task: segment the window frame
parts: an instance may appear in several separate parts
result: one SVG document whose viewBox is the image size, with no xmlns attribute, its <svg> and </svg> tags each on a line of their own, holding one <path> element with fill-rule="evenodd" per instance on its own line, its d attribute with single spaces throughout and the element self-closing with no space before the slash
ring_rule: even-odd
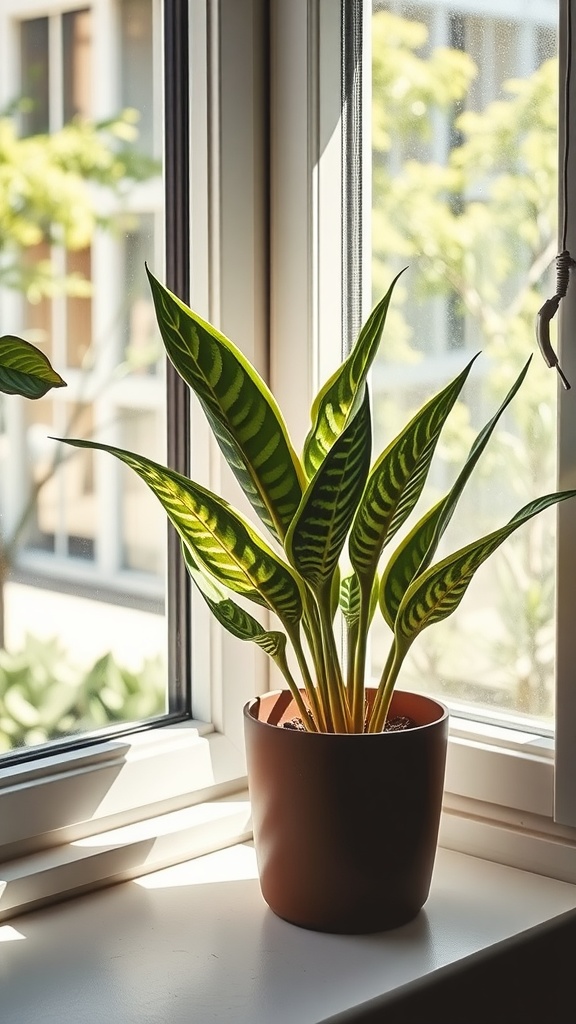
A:
<svg viewBox="0 0 576 1024">
<path fill-rule="evenodd" d="M 249 644 L 238 645 L 232 637 L 224 636 L 202 601 L 192 596 L 187 608 L 187 584 L 180 575 L 169 598 L 178 610 L 170 670 L 176 673 L 178 694 L 173 713 L 162 722 L 130 724 L 102 737 L 80 737 L 78 749 L 58 750 L 0 770 L 0 920 L 64 895 L 140 873 L 249 836 L 247 803 L 241 796 L 245 786 L 242 707 L 250 697 L 269 688 L 266 662 Z M 183 206 L 190 211 L 190 235 L 175 239 L 167 267 L 170 285 L 181 294 L 187 290 L 187 261 L 190 269 L 192 305 L 242 345 L 248 357 L 266 371 L 267 199 L 265 88 L 265 4 L 260 0 L 233 0 L 188 4 L 186 0 L 165 0 L 167 55 L 165 65 L 174 73 L 171 49 L 179 45 L 179 77 L 185 76 L 188 51 L 191 56 L 188 105 L 178 93 L 178 82 L 167 97 L 169 114 L 191 119 L 180 134 L 181 146 L 170 156 L 174 165 L 189 161 L 191 180 L 182 170 L 167 177 L 167 216 L 181 219 Z M 227 494 L 230 486 L 201 413 L 193 408 L 190 419 L 190 459 L 192 475 Z M 175 422 L 186 404 L 173 380 L 170 401 L 176 404 Z M 181 462 L 188 454 L 180 438 L 169 455 Z M 110 837 L 106 846 L 98 845 L 103 831 Z M 181 708 L 184 697 L 190 701 L 187 712 Z M 191 677 L 195 682 L 187 698 Z"/>
<path fill-rule="evenodd" d="M 340 360 L 346 340 L 341 313 L 346 281 L 342 274 L 341 180 L 344 163 L 340 81 L 341 5 L 327 0 L 209 0 L 188 4 L 191 60 L 190 99 L 190 216 L 191 304 L 237 341 L 268 377 L 299 445 L 307 427 L 308 399 Z M 241 706 L 254 694 L 281 684 L 261 653 L 225 635 L 192 594 L 191 631 L 192 719 L 97 742 L 98 744 L 0 771 L 0 845 L 4 846 L 0 875 L 0 919 L 64 895 L 136 875 L 248 836 Z M 554 760 L 550 739 L 497 726 L 454 718 L 451 727 L 441 843 L 449 848 L 576 882 L 575 829 L 553 821 Z M 237 501 L 237 489 L 218 459 L 204 419 L 194 406 L 191 411 L 192 475 Z M 563 684 L 573 708 L 559 724 L 557 751 L 575 749 L 576 699 Z M 571 415 L 561 405 L 561 447 L 576 453 Z M 559 572 L 559 594 L 568 609 L 574 575 L 568 559 Z M 570 677 L 570 649 L 559 644 L 558 673 L 562 680 Z M 569 294 L 561 315 L 564 347 L 575 299 Z M 565 348 L 565 370 L 576 380 L 576 355 Z M 367 47 L 370 4 L 364 0 L 363 39 Z M 569 775 L 565 775 L 569 798 L 574 797 Z"/>
<path fill-rule="evenodd" d="M 557 561 L 556 725 L 555 734 L 556 766 L 554 800 L 556 822 L 576 827 L 576 788 L 574 784 L 576 753 L 576 692 L 573 681 L 576 658 L 576 639 L 572 614 L 576 558 L 576 517 L 570 502 L 558 507 Z M 576 77 L 574 73 L 574 55 L 576 48 L 576 33 L 573 10 L 570 18 L 569 0 L 559 0 L 559 30 L 562 38 L 571 43 L 572 53 L 568 56 L 568 46 L 560 46 L 559 172 L 559 224 L 564 216 L 562 197 L 564 190 L 570 195 L 571 185 L 576 179 L 576 157 L 570 111 L 576 108 Z M 563 488 L 573 487 L 576 479 L 576 428 L 573 404 L 574 391 L 565 391 L 558 385 L 558 445 L 559 485 Z M 576 354 L 573 342 L 574 326 L 576 322 L 576 295 L 573 281 L 559 309 L 558 341 L 559 357 L 564 370 L 573 385 L 576 381 Z M 573 203 L 568 203 L 566 211 L 566 245 L 570 252 L 576 253 L 576 209 Z M 565 97 L 562 86 L 569 81 L 569 91 Z"/>
<path fill-rule="evenodd" d="M 272 236 L 272 389 L 291 426 L 296 422 L 303 437 L 303 421 L 319 379 L 325 379 L 343 350 L 342 332 L 334 344 L 335 324 L 330 324 L 332 344 L 323 333 L 322 288 L 329 275 L 326 261 L 335 263 L 333 220 L 340 214 L 333 189 L 333 175 L 344 167 L 342 123 L 335 113 L 333 83 L 337 58 L 321 42 L 320 25 L 326 40 L 333 36 L 341 7 L 324 0 L 286 4 L 276 0 L 271 4 L 272 52 L 276 75 L 272 96 L 271 124 L 288 126 L 289 135 L 272 130 L 271 164 L 273 179 L 271 219 L 277 230 Z M 576 867 L 570 854 L 576 837 L 576 788 L 573 783 L 574 751 L 576 747 L 576 691 L 569 685 L 576 656 L 576 634 L 569 622 L 576 547 L 576 520 L 568 502 L 560 510 L 560 538 L 563 554 L 559 564 L 559 601 L 563 602 L 560 616 L 557 663 L 558 715 L 556 766 L 552 740 L 546 735 L 452 716 L 441 841 L 447 847 L 576 882 Z M 574 486 L 576 451 L 574 416 L 565 393 L 560 394 L 560 429 L 561 487 Z M 563 347 L 576 313 L 576 296 L 569 293 L 561 312 Z M 362 12 L 365 57 L 369 47 L 370 0 L 343 0 Z M 561 356 L 569 377 L 576 381 L 576 351 Z M 321 356 L 312 358 L 303 341 L 307 326 L 313 346 L 325 346 Z M 340 155 L 319 145 L 319 138 L 340 139 Z M 334 277 L 324 293 L 334 303 L 339 289 Z M 566 38 L 566 0 L 561 1 L 560 33 Z M 572 149 L 569 174 L 576 175 L 576 157 Z M 574 239 L 576 213 L 571 214 L 569 238 Z M 298 379 L 290 381 L 290 366 L 298 365 Z M 306 384 L 309 402 L 302 399 Z M 560 78 L 565 74 L 565 64 L 561 63 Z M 366 84 L 357 86 L 366 96 Z M 576 82 L 571 82 L 576 103 Z M 356 66 L 356 80 L 363 78 Z"/>
</svg>

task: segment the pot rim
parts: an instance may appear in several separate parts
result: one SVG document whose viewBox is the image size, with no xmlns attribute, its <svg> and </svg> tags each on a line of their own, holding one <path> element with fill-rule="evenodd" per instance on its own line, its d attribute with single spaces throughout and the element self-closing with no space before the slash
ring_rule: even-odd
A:
<svg viewBox="0 0 576 1024">
<path fill-rule="evenodd" d="M 369 739 L 383 736 L 396 737 L 408 733 L 413 734 L 421 730 L 437 727 L 449 718 L 449 709 L 442 701 L 435 697 L 413 691 L 395 689 L 394 694 L 405 694 L 429 704 L 436 705 L 439 710 L 438 716 L 432 721 L 400 730 L 382 731 L 374 733 L 322 732 L 296 731 L 288 730 L 289 734 L 300 739 L 307 737 L 365 737 Z M 243 710 L 243 719 L 249 719 L 261 726 L 273 729 L 282 729 L 281 725 L 259 719 L 251 712 L 257 703 L 265 698 L 290 693 L 289 688 L 279 688 L 255 696 L 245 703 Z M 377 687 L 366 687 L 366 690 L 375 691 Z M 302 689 L 300 693 L 306 693 Z"/>
</svg>

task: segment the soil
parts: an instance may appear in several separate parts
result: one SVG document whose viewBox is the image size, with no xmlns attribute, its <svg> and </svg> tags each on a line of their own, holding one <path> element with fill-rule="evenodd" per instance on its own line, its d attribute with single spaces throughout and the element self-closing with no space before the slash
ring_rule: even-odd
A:
<svg viewBox="0 0 576 1024">
<path fill-rule="evenodd" d="M 406 716 L 396 716 L 386 722 L 383 731 L 401 731 L 416 727 L 417 723 L 412 719 Z M 295 717 L 283 723 L 283 728 L 290 729 L 296 731 L 306 731 L 301 717 Z"/>
<path fill-rule="evenodd" d="M 383 731 L 401 731 L 416 727 L 417 723 L 409 717 L 398 715 L 386 721 Z"/>
</svg>

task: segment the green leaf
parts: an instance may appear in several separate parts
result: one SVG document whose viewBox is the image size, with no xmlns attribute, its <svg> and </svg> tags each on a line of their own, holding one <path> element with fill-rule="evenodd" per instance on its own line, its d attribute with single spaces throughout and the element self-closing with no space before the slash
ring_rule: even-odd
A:
<svg viewBox="0 0 576 1024">
<path fill-rule="evenodd" d="M 507 524 L 484 537 L 467 545 L 426 570 L 411 583 L 402 600 L 395 620 L 395 636 L 399 651 L 405 654 L 414 640 L 427 626 L 444 620 L 458 607 L 477 569 L 516 529 L 547 508 L 557 503 L 576 496 L 576 489 L 550 494 L 529 502 Z"/>
<path fill-rule="evenodd" d="M 475 355 L 461 373 L 440 392 L 425 404 L 377 460 L 370 472 L 365 490 L 355 516 L 350 535 L 349 550 L 350 560 L 363 587 L 371 587 L 382 550 L 402 525 L 414 507 L 422 491 L 441 430 L 463 387 L 476 356 Z"/>
<path fill-rule="evenodd" d="M 380 607 L 386 622 L 392 628 L 401 601 L 408 587 L 417 574 L 424 571 L 431 562 L 440 541 L 451 519 L 460 497 L 501 416 L 523 383 L 531 361 L 530 357 L 499 408 L 474 441 L 462 470 L 447 495 L 442 499 L 419 520 L 388 561 L 382 577 L 380 589 Z"/>
<path fill-rule="evenodd" d="M 374 309 L 363 327 L 355 344 L 347 358 L 323 386 L 314 401 L 311 409 L 312 427 L 305 441 L 303 453 L 304 468 L 309 479 L 313 477 L 334 443 L 356 411 L 368 373 L 379 347 L 388 310 L 395 285 L 403 270 L 393 281 L 387 293 Z"/>
<path fill-rule="evenodd" d="M 349 629 L 358 623 L 360 614 L 361 594 L 358 578 L 355 572 L 342 579 L 340 590 L 340 607 L 346 623 Z"/>
<path fill-rule="evenodd" d="M 300 502 L 305 481 L 303 471 L 289 438 L 285 422 L 274 398 L 263 380 L 236 346 L 212 326 L 193 312 L 167 289 L 147 269 L 159 326 L 167 353 L 179 374 L 197 396 L 219 445 L 239 484 L 261 520 L 278 540 L 282 541 Z"/>
<path fill-rule="evenodd" d="M 195 557 L 218 582 L 236 593 L 241 594 L 273 610 L 285 624 L 296 625 L 302 616 L 302 602 L 299 584 L 291 568 L 275 554 L 241 514 L 211 492 L 178 473 L 148 459 L 109 445 L 83 440 L 59 439 L 72 446 L 109 452 L 136 472 L 158 498 L 181 539 L 193 549 Z"/>
<path fill-rule="evenodd" d="M 190 548 L 183 541 L 181 547 L 187 570 L 217 621 L 233 635 L 243 641 L 252 640 L 274 659 L 279 656 L 283 659 L 286 647 L 286 635 L 280 631 L 270 631 L 265 629 L 255 618 L 220 591 L 195 559 Z"/>
<path fill-rule="evenodd" d="M 343 579 L 340 588 L 340 607 L 345 620 L 349 629 L 357 624 L 360 616 L 361 602 L 361 593 L 359 581 L 356 573 L 353 573 Z M 369 621 L 371 621 L 378 601 L 378 580 L 376 576 L 375 584 L 372 591 L 369 610 Z"/>
<path fill-rule="evenodd" d="M 20 338 L 8 335 L 0 338 L 0 391 L 9 395 L 18 395 L 31 399 L 37 399 L 44 396 L 51 388 L 65 387 L 66 383 L 52 367 L 47 357 L 34 346 Z"/>
<path fill-rule="evenodd" d="M 370 460 L 371 438 L 371 425 L 369 395 L 366 386 L 364 398 L 356 415 L 337 439 L 308 487 L 288 532 L 285 545 L 287 555 L 302 577 L 318 592 L 333 576 L 367 477 Z"/>
</svg>

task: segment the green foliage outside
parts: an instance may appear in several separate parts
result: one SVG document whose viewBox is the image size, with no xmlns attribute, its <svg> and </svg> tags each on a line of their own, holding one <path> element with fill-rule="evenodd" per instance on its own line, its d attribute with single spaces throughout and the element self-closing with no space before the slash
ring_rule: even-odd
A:
<svg viewBox="0 0 576 1024">
<path fill-rule="evenodd" d="M 80 669 L 72 663 L 64 648 L 56 638 L 44 640 L 27 635 L 23 648 L 15 653 L 0 649 L 0 753 L 19 747 L 36 745 L 55 739 L 105 727 L 116 722 L 136 722 L 165 713 L 165 674 L 161 658 L 147 659 L 139 671 L 135 672 L 119 664 L 110 653 L 103 655 L 87 670 Z"/>
<path fill-rule="evenodd" d="M 387 361 L 417 363 L 431 347 L 433 327 L 426 336 L 426 316 L 415 324 L 408 308 L 440 298 L 451 306 L 449 347 L 482 350 L 482 361 L 488 368 L 482 402 L 510 386 L 529 353 L 535 350 L 534 321 L 543 300 L 555 291 L 553 264 L 557 249 L 557 60 L 548 59 L 529 77 L 504 83 L 501 97 L 481 109 L 471 109 L 478 69 L 468 54 L 448 47 L 429 51 L 426 26 L 382 11 L 373 17 L 373 143 L 373 278 L 376 297 L 400 266 L 410 266 L 397 289 L 411 300 L 403 310 L 391 310 L 393 344 L 382 353 Z M 492 601 L 504 628 L 498 638 L 480 638 L 513 685 L 508 686 L 510 703 L 520 711 L 547 715 L 551 709 L 551 684 L 554 548 L 550 518 L 529 526 L 508 544 L 494 571 Z M 554 481 L 556 379 L 537 356 L 489 459 L 484 463 L 482 488 L 490 500 L 471 504 L 475 517 L 489 515 L 494 500 L 526 499 Z M 463 406 L 452 438 L 444 443 L 447 462 L 455 462 L 475 431 Z M 431 636 L 428 662 L 420 650 L 420 671 L 443 674 L 443 686 L 450 688 L 449 671 L 440 668 Z M 436 160 L 432 135 L 444 131 L 450 137 L 446 162 Z M 451 681 L 456 694 L 467 688 L 461 675 Z M 381 408 L 390 411 L 395 397 L 383 394 Z M 478 638 L 470 634 L 463 642 L 464 649 L 476 645 Z"/>
<path fill-rule="evenodd" d="M 59 274 L 50 259 L 29 258 L 27 252 L 42 242 L 60 245 L 69 250 L 77 250 L 88 246 L 97 227 L 116 229 L 118 225 L 111 213 L 103 213 L 98 190 L 121 194 L 133 183 L 159 172 L 156 164 L 136 150 L 138 112 L 129 109 L 112 119 L 98 123 L 76 119 L 54 133 L 19 137 L 15 112 L 0 114 L 0 286 L 22 291 L 32 302 L 63 292 L 82 296 L 90 293 L 90 283 L 76 274 Z"/>
<path fill-rule="evenodd" d="M 60 274 L 50 259 L 38 260 L 36 246 L 43 242 L 62 246 L 69 251 L 88 247 L 97 228 L 115 231 L 126 227 L 126 221 L 109 202 L 102 204 L 102 192 L 119 197 L 134 183 L 159 172 L 156 164 L 136 150 L 138 113 L 128 109 L 113 119 L 98 123 L 75 120 L 53 134 L 19 137 L 15 110 L 0 115 L 0 286 L 22 292 L 30 302 L 64 293 L 80 296 L 90 295 L 91 283 L 77 274 Z M 22 650 L 9 652 L 0 648 L 0 752 L 102 727 L 116 721 L 136 721 L 165 712 L 165 676 L 159 659 L 147 660 L 137 674 L 116 663 L 111 654 L 104 655 L 86 672 L 73 665 L 57 640 L 45 641 L 29 635 Z M 22 339 L 9 335 L 0 338 L 0 392 L 32 399 L 42 398 L 50 388 L 66 386 L 42 353 Z M 3 638 L 3 584 L 38 491 L 56 470 L 61 459 L 55 459 L 52 468 L 34 489 L 13 535 L 0 544 L 0 633 Z"/>
</svg>

